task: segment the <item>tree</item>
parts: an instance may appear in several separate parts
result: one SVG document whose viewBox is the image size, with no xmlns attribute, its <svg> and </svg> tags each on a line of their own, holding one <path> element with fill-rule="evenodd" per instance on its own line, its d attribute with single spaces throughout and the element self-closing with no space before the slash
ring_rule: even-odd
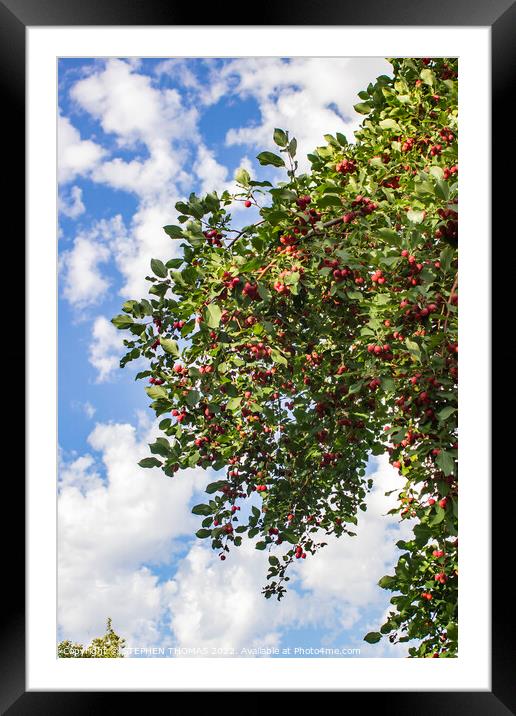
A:
<svg viewBox="0 0 516 716">
<path fill-rule="evenodd" d="M 286 182 L 255 181 L 244 168 L 236 173 L 239 192 L 195 196 L 176 204 L 178 224 L 163 227 L 170 239 L 183 241 L 181 255 L 166 262 L 151 260 L 149 299 L 127 301 L 112 323 L 130 332 L 121 366 L 143 355 L 150 365 L 135 377 L 150 379 L 146 388 L 162 432 L 150 446 L 151 456 L 138 463 L 143 467 L 159 467 L 171 479 L 179 469 L 197 466 L 223 471 L 224 476 L 207 486 L 208 499 L 191 510 L 203 519 L 197 537 L 210 540 L 222 560 L 247 537 L 256 539 L 256 549 L 270 552 L 265 597 L 283 598 L 290 564 L 316 554 L 327 535 L 352 535 L 373 481 L 365 476 L 368 456 L 388 453 L 401 478 L 396 512 L 402 520 L 417 519 L 411 540 L 396 543 L 401 552 L 394 574 L 380 578 L 380 587 L 393 591 L 392 610 L 380 630 L 365 636 L 367 642 L 417 640 L 409 656 L 455 656 L 457 647 L 457 61 L 452 59 L 392 59 L 393 77 L 381 76 L 361 93 L 355 109 L 366 116 L 352 145 L 339 133 L 309 155 L 311 172 L 298 174 L 295 139 L 279 128 L 273 134 L 280 153 L 261 152 L 259 164 L 286 169 Z M 232 228 L 229 207 L 237 200 L 259 208 L 260 220 L 239 230 Z"/>
<path fill-rule="evenodd" d="M 117 635 L 112 627 L 112 621 L 109 617 L 107 620 L 106 632 L 102 637 L 94 638 L 89 646 L 85 647 L 81 644 L 72 642 L 68 640 L 61 641 L 58 645 L 58 658 L 124 658 L 122 651 L 125 645 L 125 639 Z"/>
</svg>

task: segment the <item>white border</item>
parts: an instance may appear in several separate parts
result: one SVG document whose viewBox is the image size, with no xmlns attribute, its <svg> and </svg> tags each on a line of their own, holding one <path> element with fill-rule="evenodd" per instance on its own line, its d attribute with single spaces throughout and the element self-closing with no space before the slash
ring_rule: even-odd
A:
<svg viewBox="0 0 516 716">
<path fill-rule="evenodd" d="M 28 435 L 27 690 L 174 690 L 261 689 L 444 690 L 490 690 L 490 541 L 489 334 L 490 287 L 486 281 L 490 264 L 490 108 L 490 28 L 406 28 L 216 27 L 156 27 L 27 28 L 28 51 L 28 181 Z M 460 610 L 460 657 L 456 659 L 183 659 L 57 660 L 55 656 L 56 636 L 55 606 L 56 540 L 56 329 L 56 70 L 58 57 L 226 56 L 460 56 L 460 362 L 460 465 L 462 480 L 460 516 L 461 569 Z"/>
</svg>

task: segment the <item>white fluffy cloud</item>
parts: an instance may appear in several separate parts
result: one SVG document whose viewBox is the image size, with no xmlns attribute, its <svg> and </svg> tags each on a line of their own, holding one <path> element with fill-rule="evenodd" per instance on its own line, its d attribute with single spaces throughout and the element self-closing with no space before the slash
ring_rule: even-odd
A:
<svg viewBox="0 0 516 716">
<path fill-rule="evenodd" d="M 65 183 L 71 181 L 78 175 L 88 174 L 100 161 L 105 154 L 105 150 L 98 144 L 91 140 L 82 140 L 78 131 L 71 123 L 69 119 L 60 115 L 58 119 L 58 179 L 60 183 Z"/>
<path fill-rule="evenodd" d="M 96 166 L 91 175 L 93 181 L 137 195 L 139 203 L 130 223 L 128 235 L 114 238 L 111 245 L 114 260 L 123 278 L 123 285 L 120 292 L 125 297 L 146 295 L 148 288 L 143 273 L 151 258 L 169 258 L 174 246 L 165 240 L 161 227 L 173 220 L 176 214 L 173 204 L 192 188 L 192 178 L 186 170 L 197 135 L 198 110 L 194 107 L 186 107 L 179 92 L 174 89 L 162 89 L 154 87 L 150 77 L 139 73 L 137 65 L 113 58 L 96 72 L 76 83 L 69 92 L 77 106 L 99 121 L 104 132 L 113 137 L 117 147 L 133 149 L 137 155 L 130 159 L 115 156 L 107 158 Z"/>
<path fill-rule="evenodd" d="M 292 58 L 287 62 L 279 58 L 245 58 L 231 61 L 212 73 L 217 75 L 216 92 L 211 86 L 205 95 L 205 101 L 212 102 L 227 93 L 257 99 L 262 121 L 248 126 L 231 128 L 226 135 L 228 145 L 242 144 L 262 148 L 271 146 L 274 127 L 279 127 L 289 130 L 291 135 L 298 139 L 298 159 L 302 168 L 308 167 L 305 155 L 324 142 L 323 135 L 329 133 L 342 132 L 351 142 L 362 118 L 353 111 L 353 106 L 358 100 L 357 95 L 375 76 L 390 73 L 390 65 L 380 58 Z"/>
<path fill-rule="evenodd" d="M 87 210 L 82 200 L 82 189 L 78 186 L 72 186 L 69 193 L 60 192 L 58 199 L 58 208 L 60 212 L 69 218 L 73 219 L 77 218 Z"/>
<path fill-rule="evenodd" d="M 91 305 L 97 304 L 103 299 L 110 284 L 108 280 L 102 273 L 100 265 L 105 263 L 111 258 L 111 245 L 116 244 L 122 244 L 126 238 L 126 231 L 121 216 L 117 215 L 109 220 L 101 220 L 97 222 L 87 231 L 81 232 L 75 237 L 72 248 L 63 252 L 60 258 L 60 264 L 62 287 L 62 294 L 74 308 L 81 310 Z"/>
<path fill-rule="evenodd" d="M 108 280 L 101 275 L 100 264 L 107 262 L 110 256 L 108 247 L 84 236 L 79 234 L 74 241 L 73 249 L 62 254 L 60 265 L 64 275 L 62 283 L 62 294 L 75 307 L 81 309 L 91 304 L 98 303 L 104 296 L 109 285 Z"/>
<path fill-rule="evenodd" d="M 119 363 L 123 350 L 123 336 L 119 330 L 104 316 L 98 316 L 93 323 L 92 332 L 92 339 L 89 349 L 89 361 L 97 372 L 97 382 L 101 383 L 110 380 L 115 372 L 119 367 Z"/>
<path fill-rule="evenodd" d="M 195 108 L 185 109 L 178 91 L 174 89 L 157 90 L 152 87 L 151 80 L 148 76 L 137 72 L 129 63 L 118 59 L 109 59 L 101 71 L 79 81 L 74 86 L 71 92 L 72 98 L 84 109 L 100 121 L 104 132 L 113 134 L 119 145 L 133 145 L 139 141 L 149 145 L 157 138 L 171 140 L 185 137 L 194 129 L 197 116 Z"/>
<path fill-rule="evenodd" d="M 91 448 L 101 454 L 106 476 L 102 478 L 92 455 L 82 456 L 62 466 L 58 501 L 59 625 L 64 637 L 85 641 L 102 633 L 108 616 L 113 618 L 116 629 L 132 643 L 153 644 L 158 637 L 158 627 L 163 614 L 165 593 L 148 564 L 170 559 L 173 540 L 182 535 L 190 535 L 195 528 L 196 520 L 186 508 L 192 493 L 207 481 L 200 472 L 188 470 L 171 480 L 164 477 L 160 470 L 141 470 L 136 463 L 149 452 L 146 443 L 138 439 L 134 428 L 128 424 L 97 424 L 89 438 Z"/>
</svg>

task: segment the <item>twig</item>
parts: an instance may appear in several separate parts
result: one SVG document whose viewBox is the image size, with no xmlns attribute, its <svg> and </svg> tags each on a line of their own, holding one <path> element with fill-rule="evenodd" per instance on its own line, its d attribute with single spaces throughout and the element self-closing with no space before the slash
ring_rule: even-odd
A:
<svg viewBox="0 0 516 716">
<path fill-rule="evenodd" d="M 225 247 L 230 248 L 243 234 L 247 233 L 246 229 L 243 230 L 237 233 L 237 236 L 232 239 Z M 258 226 L 264 223 L 266 219 L 264 219 L 252 225 L 254 227 Z M 250 227 L 245 227 L 248 228 Z"/>
</svg>

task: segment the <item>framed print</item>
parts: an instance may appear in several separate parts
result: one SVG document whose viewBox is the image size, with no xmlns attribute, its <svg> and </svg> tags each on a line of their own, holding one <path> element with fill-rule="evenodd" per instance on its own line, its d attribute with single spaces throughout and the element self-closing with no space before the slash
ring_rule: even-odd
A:
<svg viewBox="0 0 516 716">
<path fill-rule="evenodd" d="M 491 170 L 497 191 L 501 119 L 510 85 L 513 6 L 425 8 L 368 4 L 345 10 L 299 7 L 293 16 L 263 13 L 263 24 L 222 24 L 210 14 L 194 26 L 185 12 L 152 3 L 124 8 L 115 1 L 102 6 L 12 1 L 1 7 L 4 91 L 12 118 L 12 146 L 26 147 L 26 178 L 9 184 L 9 230 L 18 233 L 24 202 L 27 240 L 26 347 L 13 346 L 15 362 L 27 357 L 27 486 L 13 482 L 10 501 L 26 502 L 25 534 L 14 541 L 26 545 L 26 595 L 21 553 L 10 559 L 3 698 L 6 713 L 92 711 L 113 691 L 342 691 L 396 704 L 396 713 L 510 713 L 516 705 L 509 669 L 511 613 L 499 581 L 507 556 L 490 480 L 490 235 L 505 217 L 490 208 Z"/>
</svg>

